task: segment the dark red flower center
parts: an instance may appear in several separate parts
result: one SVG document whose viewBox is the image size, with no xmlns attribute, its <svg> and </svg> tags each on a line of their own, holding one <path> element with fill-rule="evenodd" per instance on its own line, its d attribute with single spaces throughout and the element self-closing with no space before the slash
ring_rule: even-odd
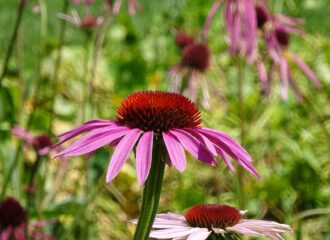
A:
<svg viewBox="0 0 330 240">
<path fill-rule="evenodd" d="M 0 230 L 9 227 L 16 227 L 27 221 L 27 216 L 26 212 L 19 203 L 18 201 L 11 197 L 7 197 L 0 205 Z"/>
<path fill-rule="evenodd" d="M 122 103 L 117 111 L 118 113 L 117 120 L 122 124 L 132 128 L 139 128 L 144 131 L 148 131 L 152 130 L 156 132 L 160 132 L 175 128 L 191 128 L 200 126 L 201 122 L 200 112 L 194 103 L 182 95 L 175 93 L 156 91 L 140 91 L 142 92 L 137 92 L 127 97 Z"/>
<path fill-rule="evenodd" d="M 193 43 L 194 41 L 193 37 L 190 36 L 185 34 L 186 33 L 179 32 L 176 36 L 176 44 L 181 48 L 183 48 Z"/>
<path fill-rule="evenodd" d="M 94 27 L 98 25 L 98 18 L 94 16 L 90 15 L 87 15 L 83 17 L 80 22 L 80 26 L 83 28 L 89 29 Z"/>
<path fill-rule="evenodd" d="M 257 5 L 255 8 L 256 12 L 257 22 L 257 26 L 259 29 L 263 28 L 263 27 L 267 22 L 269 20 L 269 16 L 266 9 L 265 8 L 265 7 Z"/>
<path fill-rule="evenodd" d="M 281 28 L 277 28 L 276 30 L 275 28 L 275 32 L 276 38 L 279 44 L 283 47 L 287 47 L 289 44 L 290 40 L 290 36 L 288 32 Z"/>
<path fill-rule="evenodd" d="M 213 204 L 211 205 L 197 205 L 189 209 L 184 215 L 187 222 L 191 227 L 195 227 L 206 228 L 212 230 L 212 228 L 219 228 L 224 229 L 228 227 L 232 226 L 238 223 L 243 218 L 239 210 L 233 207 L 226 205 L 219 205 Z"/>
<path fill-rule="evenodd" d="M 205 44 L 201 43 L 193 43 L 184 48 L 184 49 L 182 53 L 182 64 L 192 68 L 203 72 L 204 71 L 209 67 L 210 61 L 210 54 L 209 50 Z"/>
<path fill-rule="evenodd" d="M 46 135 L 41 135 L 35 138 L 33 143 L 34 147 L 38 150 L 42 149 L 46 147 L 50 147 L 52 146 L 51 139 Z"/>
</svg>

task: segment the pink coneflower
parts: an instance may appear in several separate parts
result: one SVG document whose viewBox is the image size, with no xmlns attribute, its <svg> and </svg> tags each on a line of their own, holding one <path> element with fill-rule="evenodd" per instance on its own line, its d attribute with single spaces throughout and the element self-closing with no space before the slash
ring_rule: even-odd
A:
<svg viewBox="0 0 330 240">
<path fill-rule="evenodd" d="M 139 1 L 137 0 L 127 0 L 129 14 L 131 15 L 135 15 L 136 11 L 140 9 L 141 9 L 141 5 Z M 122 0 L 115 0 L 113 4 L 113 7 L 109 0 L 107 3 L 111 9 L 112 6 L 112 11 L 114 14 L 118 14 L 121 8 L 122 4 Z"/>
<path fill-rule="evenodd" d="M 246 151 L 234 140 L 224 133 L 216 130 L 201 127 L 202 121 L 199 110 L 194 103 L 182 95 L 175 93 L 155 91 L 141 91 L 133 94 L 127 97 L 118 109 L 116 120 L 93 120 L 85 123 L 59 136 L 60 142 L 54 146 L 58 146 L 71 139 L 85 132 L 90 132 L 79 139 L 55 156 L 77 156 L 87 154 L 91 155 L 96 150 L 105 145 L 115 147 L 108 169 L 105 182 L 109 183 L 116 177 L 131 152 L 135 147 L 136 157 L 137 176 L 140 184 L 144 185 L 145 181 L 148 176 L 151 164 L 153 147 L 156 143 L 164 145 L 167 150 L 169 164 L 174 166 L 179 172 L 183 172 L 186 167 L 186 157 L 183 149 L 188 151 L 192 156 L 204 163 L 214 166 L 216 165 L 215 156 L 221 156 L 229 168 L 234 171 L 234 168 L 227 155 L 228 155 L 254 175 L 259 176 L 251 163 L 252 159 Z"/>
<path fill-rule="evenodd" d="M 227 0 L 225 10 L 225 18 L 226 26 L 229 36 L 230 53 L 234 54 L 241 53 L 251 64 L 255 59 L 256 54 L 257 32 L 256 14 L 255 10 L 253 0 Z M 222 0 L 216 0 L 210 10 L 204 26 L 203 33 L 203 38 L 206 39 L 206 35 L 209 29 L 211 21 L 219 8 L 221 6 Z"/>
<path fill-rule="evenodd" d="M 288 87 L 290 86 L 294 92 L 298 101 L 302 101 L 303 96 L 295 82 L 293 81 L 289 65 L 290 62 L 295 62 L 302 71 L 310 80 L 314 86 L 314 87 L 319 89 L 321 85 L 317 77 L 313 71 L 301 58 L 289 51 L 290 39 L 292 34 L 299 35 L 305 34 L 303 30 L 300 26 L 304 21 L 303 19 L 292 18 L 281 14 L 277 14 L 271 15 L 266 6 L 261 0 L 260 0 L 256 6 L 257 18 L 258 26 L 262 33 L 263 38 L 266 44 L 268 54 L 272 61 L 272 67 L 271 71 L 275 73 L 274 69 L 279 69 L 281 82 L 281 97 L 286 100 L 288 96 Z M 264 94 L 268 95 L 270 92 L 272 78 L 268 77 L 264 61 L 260 56 L 257 63 L 259 78 L 262 82 Z"/>
<path fill-rule="evenodd" d="M 30 133 L 21 127 L 19 126 L 15 126 L 11 131 L 12 134 L 25 141 L 26 147 L 33 147 L 35 151 L 36 151 L 38 155 L 45 155 L 49 153 L 52 145 L 50 137 L 44 134 L 36 136 L 34 136 Z"/>
<path fill-rule="evenodd" d="M 201 43 L 195 42 L 193 38 L 188 35 L 179 32 L 176 36 L 176 41 L 177 45 L 181 48 L 181 58 L 180 63 L 175 65 L 170 69 L 169 73 L 170 87 L 170 91 L 175 92 L 183 92 L 184 95 L 189 97 L 192 101 L 196 102 L 198 95 L 198 90 L 202 88 L 202 105 L 206 108 L 210 108 L 210 100 L 207 81 L 206 72 L 210 65 L 210 61 L 211 55 L 209 49 L 205 43 Z"/>
<path fill-rule="evenodd" d="M 48 224 L 47 222 L 43 221 L 37 222 L 32 224 L 28 224 L 27 215 L 26 211 L 23 208 L 18 201 L 11 197 L 6 197 L 4 201 L 0 203 L 0 240 L 5 240 L 16 239 L 20 240 L 31 239 L 53 239 L 52 237 L 40 231 L 40 229 Z"/>
<path fill-rule="evenodd" d="M 183 240 L 192 239 L 196 240 L 217 239 L 225 239 L 232 240 L 239 239 L 238 234 L 254 237 L 266 237 L 275 240 L 282 240 L 280 233 L 293 231 L 290 226 L 271 221 L 261 220 L 244 219 L 243 216 L 246 211 L 240 211 L 234 207 L 226 205 L 215 205 L 197 205 L 187 210 L 184 216 L 171 213 L 163 214 L 157 214 L 150 235 L 151 238 L 158 239 L 178 239 Z"/>
<path fill-rule="evenodd" d="M 80 27 L 84 30 L 88 32 L 89 32 L 94 28 L 99 26 L 103 23 L 104 19 L 102 16 L 96 16 L 88 14 L 82 17 L 83 18 L 79 17 L 78 12 L 75 10 L 73 10 L 71 16 L 60 13 L 57 14 L 57 16 L 61 19 L 69 22 L 75 25 Z"/>
</svg>

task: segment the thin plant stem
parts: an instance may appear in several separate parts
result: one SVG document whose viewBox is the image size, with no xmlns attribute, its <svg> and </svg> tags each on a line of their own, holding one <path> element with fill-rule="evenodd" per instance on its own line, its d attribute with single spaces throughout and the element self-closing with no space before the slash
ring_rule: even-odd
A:
<svg viewBox="0 0 330 240">
<path fill-rule="evenodd" d="M 53 90 L 50 101 L 51 102 L 50 107 L 51 105 L 50 115 L 50 119 L 49 128 L 50 132 L 52 132 L 54 116 L 54 105 L 56 93 L 56 84 L 58 80 L 59 71 L 62 61 L 62 50 L 64 43 L 65 34 L 67 25 L 67 21 L 62 21 L 61 23 L 59 36 L 58 41 L 57 57 L 56 58 L 54 69 L 53 81 L 52 82 Z M 69 0 L 64 0 L 62 11 L 63 15 L 67 13 L 69 8 L 70 2 Z"/>
<path fill-rule="evenodd" d="M 105 18 L 105 19 L 97 34 L 96 39 L 96 40 L 92 55 L 92 60 L 90 70 L 88 86 L 88 97 L 91 101 L 91 114 L 94 115 L 94 110 L 95 105 L 93 92 L 94 88 L 94 84 L 97 66 L 98 62 L 98 58 L 102 48 L 107 30 L 108 25 L 112 19 L 112 17 L 109 13 Z"/>
<path fill-rule="evenodd" d="M 41 6 L 41 29 L 40 33 L 41 41 L 40 46 L 41 44 L 41 52 L 39 55 L 39 63 L 37 69 L 37 75 L 35 83 L 32 85 L 36 85 L 35 94 L 38 93 L 39 88 L 41 84 L 40 82 L 41 78 L 40 73 L 41 75 L 41 59 L 44 55 L 45 48 L 45 44 L 44 42 L 47 30 L 47 11 L 46 6 L 43 1 L 44 0 L 39 0 L 39 2 Z M 4 196 L 8 187 L 9 182 L 14 171 L 17 165 L 19 164 L 20 154 L 23 148 L 23 144 L 21 143 L 20 143 L 17 148 L 15 154 L 14 159 L 4 180 L 4 182 L 0 197 L 1 200 Z M 34 106 L 33 109 L 31 113 L 30 113 L 26 122 L 26 128 L 28 131 L 32 123 L 35 112 Z M 23 0 L 20 3 L 24 6 L 20 6 L 24 9 L 26 2 L 27 1 Z M 15 38 L 16 40 L 17 33 L 16 31 Z M 17 30 L 19 26 L 19 24 L 18 23 Z M 36 95 L 34 97 L 36 100 Z M 1 81 L 0 84 L 1 86 Z"/>
<path fill-rule="evenodd" d="M 244 96 L 243 73 L 244 69 L 243 60 L 242 58 L 238 56 L 237 59 L 238 79 L 237 78 L 238 88 L 238 101 L 239 107 L 240 129 L 240 142 L 243 147 L 245 143 L 245 111 Z M 244 173 L 243 168 L 238 168 L 237 174 L 238 180 L 237 188 L 238 198 L 239 205 L 240 209 L 244 209 L 245 202 L 244 181 Z"/>
<path fill-rule="evenodd" d="M 156 213 L 158 207 L 160 196 L 166 164 L 164 144 L 162 141 L 159 140 L 155 142 L 153 149 L 153 155 L 150 172 L 144 187 L 143 193 L 142 204 L 137 226 L 134 236 L 133 240 L 145 240 L 149 239 L 149 236 Z"/>
<path fill-rule="evenodd" d="M 0 197 L 0 201 L 2 201 L 6 193 L 6 191 L 8 187 L 10 180 L 15 168 L 17 165 L 19 161 L 20 153 L 23 147 L 23 145 L 24 144 L 20 143 L 19 144 L 16 151 L 15 152 L 14 158 L 11 165 L 10 166 L 7 175 L 4 176 L 3 186 L 1 192 Z"/>
<path fill-rule="evenodd" d="M 26 4 L 27 1 L 25 0 L 20 0 L 17 11 L 17 15 L 13 33 L 12 34 L 7 50 L 4 61 L 3 66 L 2 72 L 0 76 L 0 89 L 2 85 L 2 82 L 7 73 L 8 69 L 9 61 L 12 55 L 15 44 L 19 29 L 21 24 L 24 11 Z"/>
</svg>

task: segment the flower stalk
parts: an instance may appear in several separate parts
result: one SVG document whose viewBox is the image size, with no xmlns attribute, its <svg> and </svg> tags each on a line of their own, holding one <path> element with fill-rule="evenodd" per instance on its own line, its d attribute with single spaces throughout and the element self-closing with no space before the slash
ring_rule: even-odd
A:
<svg viewBox="0 0 330 240">
<path fill-rule="evenodd" d="M 245 142 L 245 108 L 244 101 L 243 76 L 244 67 L 243 64 L 243 60 L 239 55 L 237 58 L 237 63 L 238 77 L 237 81 L 238 85 L 238 94 L 239 107 L 240 129 L 240 143 L 243 147 L 244 146 Z M 245 202 L 244 183 L 244 173 L 240 167 L 237 172 L 237 176 L 238 180 L 237 185 L 238 202 L 240 209 L 244 209 Z"/>
<path fill-rule="evenodd" d="M 21 0 L 19 3 L 17 11 L 17 16 L 14 28 L 9 45 L 7 49 L 3 66 L 2 72 L 0 76 L 0 88 L 2 84 L 2 81 L 6 75 L 8 70 L 9 61 L 12 55 L 17 37 L 24 11 L 26 4 L 26 0 Z"/>
<path fill-rule="evenodd" d="M 164 145 L 162 140 L 158 139 L 155 143 L 153 147 L 153 154 L 151 166 L 150 173 L 146 181 L 143 192 L 141 211 L 139 216 L 138 223 L 134 236 L 133 240 L 147 240 L 152 227 L 157 210 L 159 202 L 160 196 L 163 180 L 165 170 L 166 160 L 165 155 L 166 157 Z"/>
</svg>

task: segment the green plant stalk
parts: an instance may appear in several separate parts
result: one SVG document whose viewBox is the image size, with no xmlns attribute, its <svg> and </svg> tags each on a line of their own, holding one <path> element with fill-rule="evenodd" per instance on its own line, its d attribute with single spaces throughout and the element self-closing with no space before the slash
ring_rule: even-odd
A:
<svg viewBox="0 0 330 240">
<path fill-rule="evenodd" d="M 150 172 L 144 187 L 143 194 L 142 204 L 137 226 L 134 236 L 133 240 L 148 240 L 149 236 L 156 213 L 158 207 L 160 196 L 163 180 L 165 169 L 166 161 L 165 156 L 164 146 L 162 141 L 158 141 L 154 143 L 153 152 L 152 163 L 151 167 Z"/>
<path fill-rule="evenodd" d="M 18 146 L 16 151 L 15 154 L 13 161 L 9 168 L 7 175 L 4 176 L 3 186 L 1 192 L 0 197 L 0 201 L 2 201 L 6 193 L 7 188 L 14 170 L 17 165 L 19 161 L 20 153 L 23 147 L 23 144 L 21 143 L 19 143 L 19 146 Z"/>
<path fill-rule="evenodd" d="M 17 15 L 13 33 L 12 34 L 7 50 L 4 61 L 3 66 L 2 72 L 0 78 L 0 87 L 2 86 L 2 82 L 7 73 L 8 69 L 9 61 L 12 55 L 16 40 L 21 23 L 21 22 L 26 4 L 26 0 L 20 0 L 17 11 Z"/>
<path fill-rule="evenodd" d="M 52 85 L 54 90 L 52 93 L 50 103 L 51 101 L 50 108 L 51 106 L 50 115 L 49 129 L 51 133 L 52 132 L 54 117 L 54 105 L 56 93 L 56 84 L 58 79 L 59 71 L 62 61 L 62 48 L 63 48 L 67 22 L 62 20 L 60 28 L 60 32 L 58 42 L 58 46 L 57 55 L 54 68 L 54 72 Z M 69 0 L 64 0 L 62 11 L 63 15 L 67 13 L 69 8 L 70 2 Z"/>
<path fill-rule="evenodd" d="M 238 73 L 238 77 L 237 81 L 238 85 L 238 95 L 239 107 L 240 129 L 240 142 L 243 147 L 245 143 L 245 111 L 244 96 L 243 73 L 244 69 L 243 60 L 240 56 L 237 57 Z M 237 173 L 237 179 L 238 177 L 237 187 L 238 201 L 240 209 L 244 209 L 245 205 L 245 201 L 244 182 L 244 173 L 243 168 L 239 167 Z"/>
</svg>

